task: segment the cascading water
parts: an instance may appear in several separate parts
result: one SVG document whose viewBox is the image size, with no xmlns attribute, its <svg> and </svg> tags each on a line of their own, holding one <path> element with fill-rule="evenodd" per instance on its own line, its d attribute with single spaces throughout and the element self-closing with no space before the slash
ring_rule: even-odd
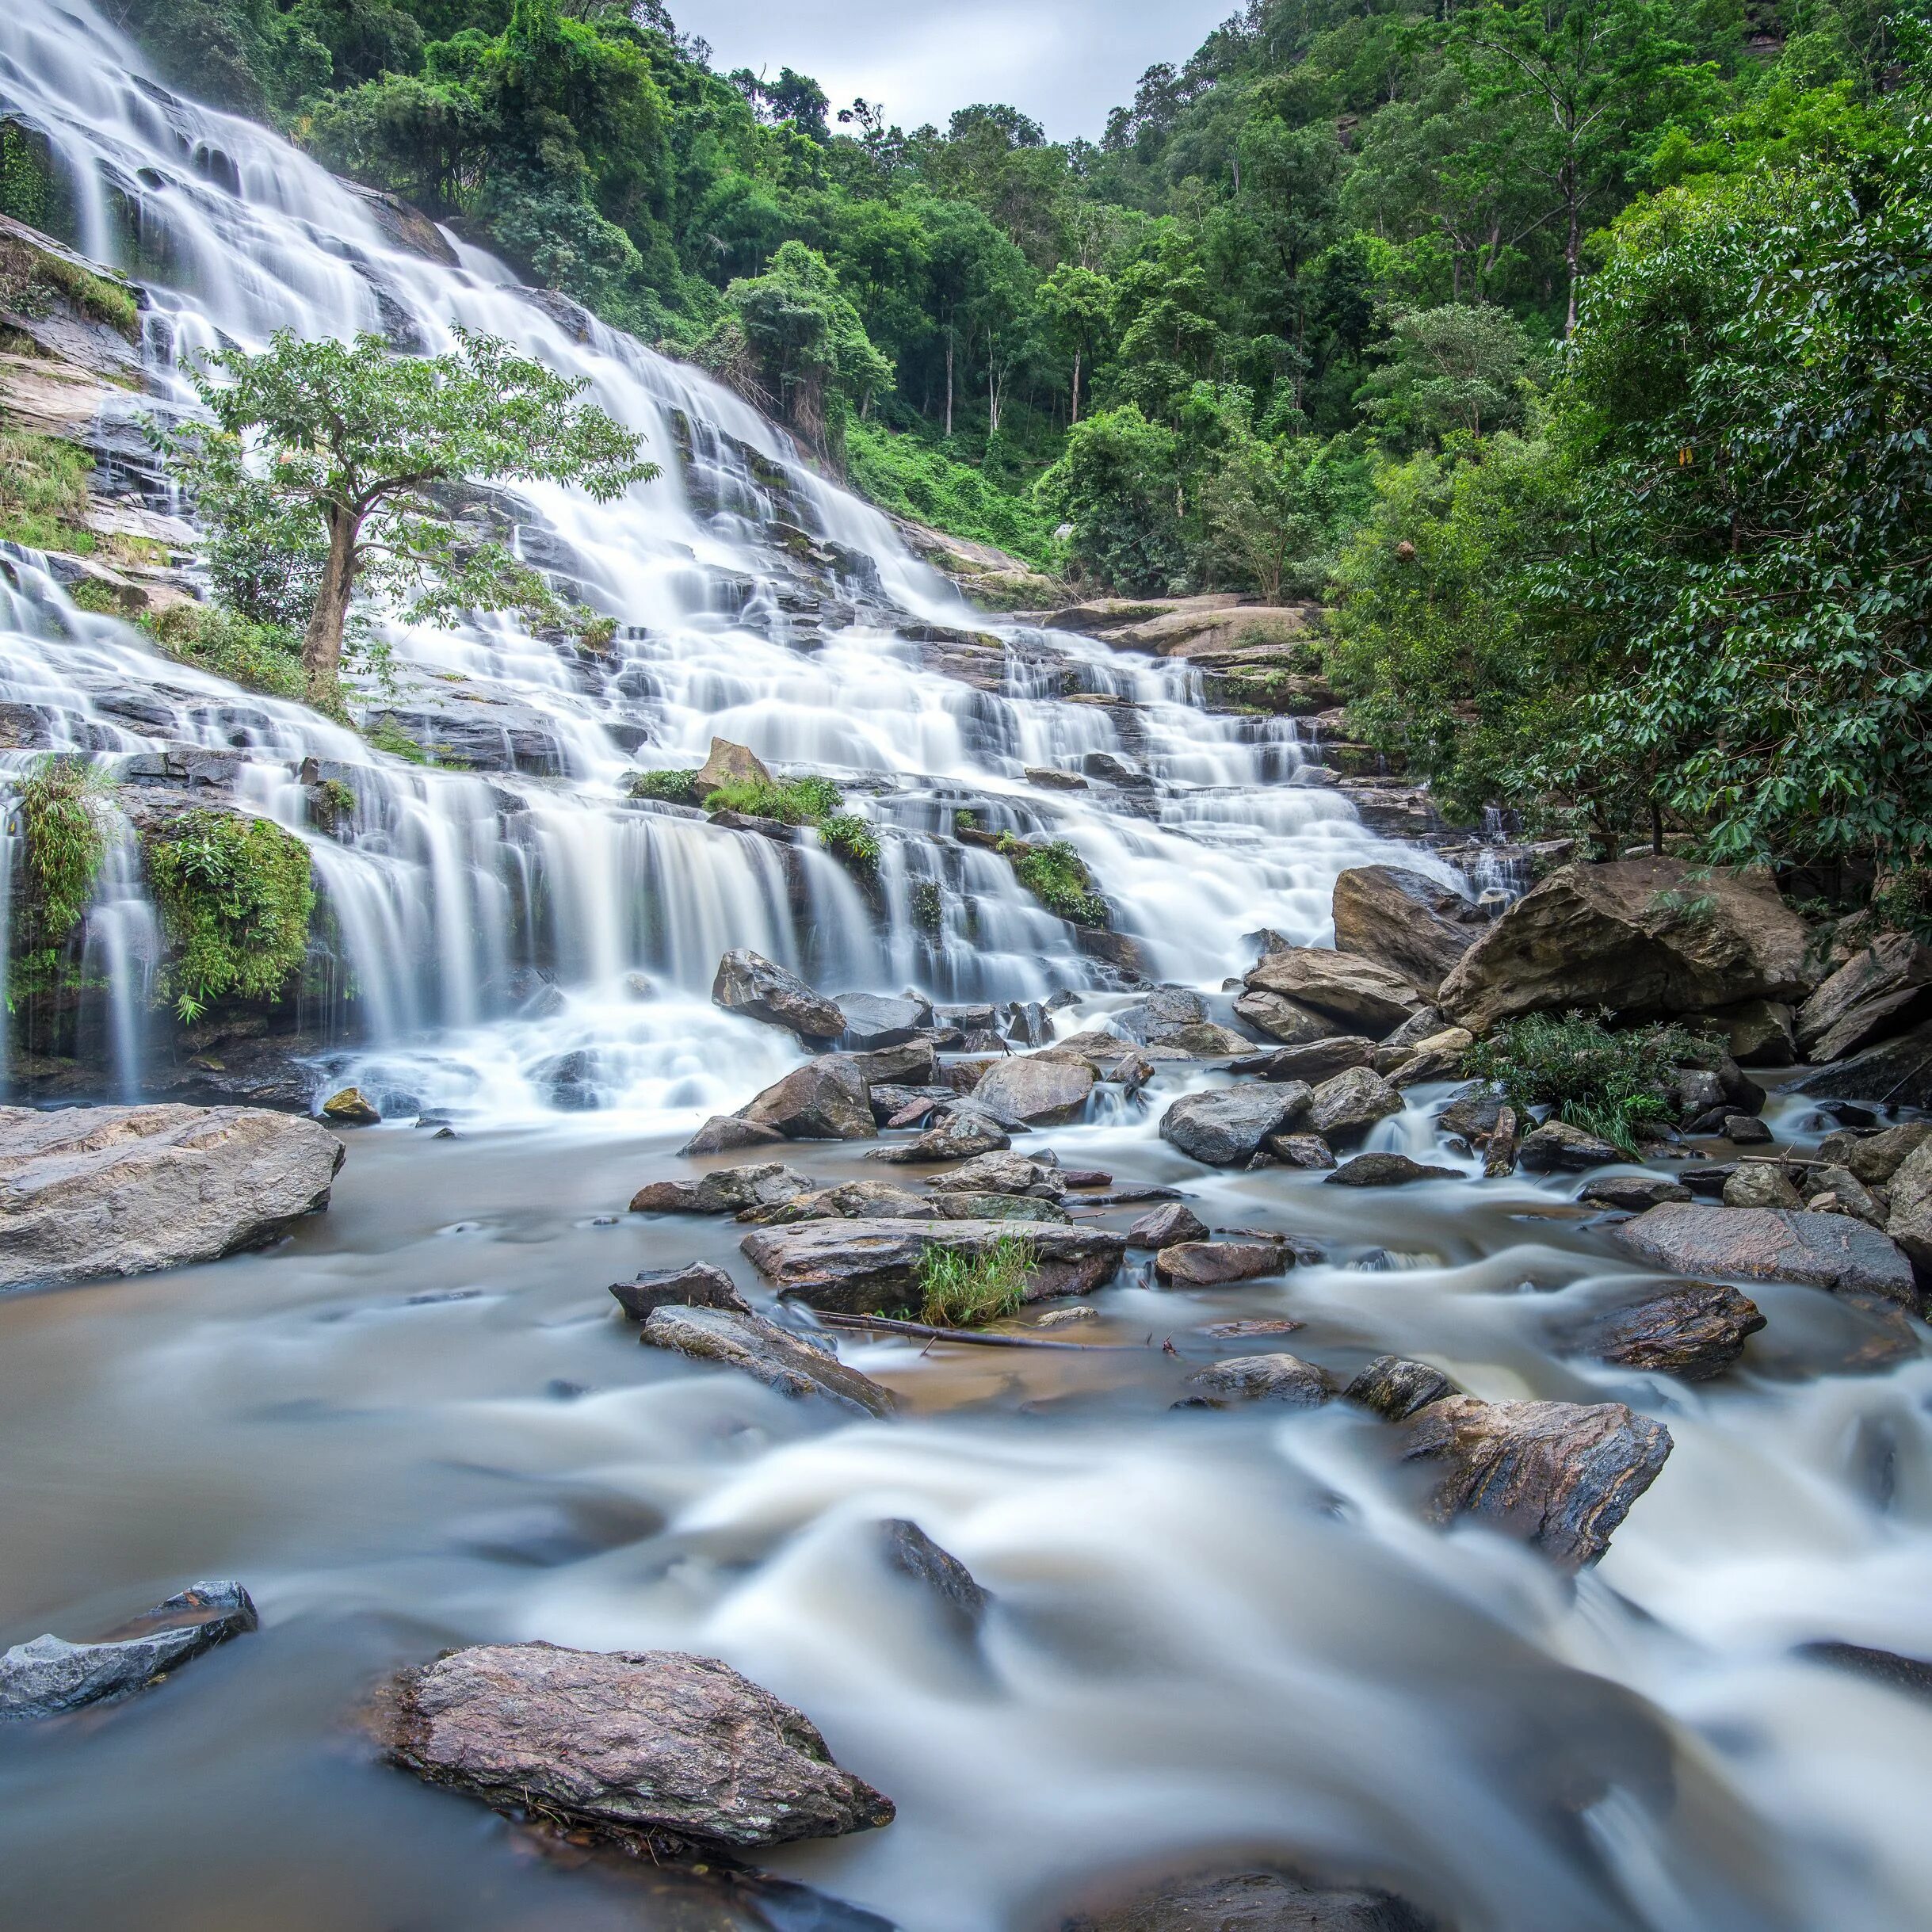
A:
<svg viewBox="0 0 1932 1932">
<path fill-rule="evenodd" d="M 1814 1290 L 1769 1284 L 1747 1367 L 1706 1387 L 1575 1361 L 1556 1327 L 1634 1277 L 1554 1182 L 1445 1182 L 1365 1197 L 1290 1170 L 1207 1174 L 1163 1144 L 1136 1107 L 1052 1137 L 1067 1162 L 1182 1187 L 1205 1220 L 1304 1236 L 1327 1254 L 1278 1282 L 1182 1296 L 1130 1274 L 1081 1334 L 1116 1346 L 1090 1354 L 848 1348 L 902 1395 L 907 1420 L 841 1426 L 753 1385 L 640 1348 L 605 1312 L 606 1280 L 701 1256 L 750 1279 L 728 1225 L 621 1220 L 616 1212 L 697 1116 L 738 1104 L 796 1060 L 784 1036 L 719 1014 L 705 996 L 718 954 L 749 945 L 826 985 L 1007 999 L 1106 983 L 996 854 L 953 838 L 956 819 L 1075 843 L 1160 976 L 1209 988 L 1246 963 L 1255 928 L 1319 941 L 1339 869 L 1399 850 L 1370 836 L 1284 723 L 1208 716 L 1193 673 L 972 613 L 864 506 L 819 481 L 749 408 L 682 368 L 525 291 L 474 250 L 442 265 L 392 246 L 364 201 L 263 131 L 170 98 L 91 13 L 21 0 L 0 19 L 0 96 L 63 157 L 87 249 L 144 277 L 151 400 L 181 407 L 189 355 L 287 326 L 437 348 L 458 324 L 507 337 L 590 382 L 596 400 L 649 437 L 665 477 L 608 507 L 544 487 L 504 510 L 525 556 L 618 623 L 610 652 L 589 658 L 501 624 L 397 634 L 396 718 L 490 769 L 418 768 L 315 715 L 159 659 L 128 625 L 75 608 L 40 557 L 9 552 L 0 583 L 0 698 L 139 787 L 211 785 L 307 839 L 326 903 L 327 1006 L 353 1073 L 377 1090 L 471 1111 L 456 1144 L 408 1131 L 356 1137 L 331 1209 L 274 1254 L 0 1304 L 0 1636 L 101 1628 L 197 1575 L 245 1576 L 265 1628 L 104 1720 L 0 1734 L 0 1842 L 13 1921 L 43 1932 L 272 1923 L 279 1932 L 739 1926 L 744 1914 L 531 1863 L 503 1827 L 372 1762 L 345 1722 L 383 1670 L 456 1643 L 516 1639 L 720 1654 L 811 1713 L 844 1761 L 899 1800 L 890 1830 L 777 1856 L 773 1866 L 922 1932 L 1033 1932 L 1097 1873 L 1261 1854 L 1395 1884 L 1469 1932 L 1921 1932 L 1932 1875 L 1922 1810 L 1932 1708 L 1795 1653 L 1819 1638 L 1932 1657 L 1932 1380 L 1915 1334 Z M 1522 1548 L 1423 1525 L 1383 1426 L 1341 1403 L 1308 1415 L 1173 1415 L 1187 1373 L 1224 1349 L 1200 1324 L 1262 1315 L 1300 1322 L 1291 1346 L 1344 1377 L 1375 1354 L 1422 1354 L 1483 1396 L 1627 1401 L 1669 1422 L 1678 1446 L 1598 1569 L 1572 1586 Z M 695 765 L 715 733 L 841 779 L 884 840 L 875 906 L 833 858 L 624 796 L 633 769 Z M 154 947 L 120 839 L 86 937 L 115 1079 L 137 1077 Z M 872 1530 L 882 1517 L 914 1518 L 995 1593 L 983 1647 L 964 1655 L 873 1559 Z M 1376 1144 L 1442 1161 L 1422 1091 Z M 577 1061 L 602 1112 L 558 1115 L 548 1067 Z M 933 667 L 935 631 L 998 667 L 968 682 Z M 853 1150 L 791 1154 L 827 1181 L 877 1177 Z M 788 529 L 830 559 L 813 583 L 786 567 Z M 1089 762 L 1115 776 L 1069 791 L 1026 778 Z M 19 861 L 16 828 L 0 819 L 0 911 Z M 353 794 L 328 827 L 313 821 L 319 781 Z M 6 753 L 0 790 L 36 754 Z"/>
</svg>

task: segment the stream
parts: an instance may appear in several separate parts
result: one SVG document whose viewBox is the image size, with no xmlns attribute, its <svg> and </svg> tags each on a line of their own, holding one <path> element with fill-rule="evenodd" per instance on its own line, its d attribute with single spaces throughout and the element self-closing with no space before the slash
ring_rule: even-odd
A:
<svg viewBox="0 0 1932 1932">
<path fill-rule="evenodd" d="M 1468 886 L 1440 853 L 1372 830 L 1292 720 L 1212 713 L 1188 666 L 979 613 L 740 400 L 450 244 L 453 266 L 396 246 L 365 202 L 267 132 L 170 97 L 87 7 L 17 0 L 0 20 L 0 101 L 47 136 L 68 175 L 85 250 L 145 283 L 143 407 L 185 407 L 185 358 L 285 327 L 439 349 L 459 325 L 506 337 L 586 381 L 666 472 L 613 506 L 532 486 L 506 509 L 521 554 L 620 627 L 602 661 L 502 625 L 394 632 L 396 716 L 475 754 L 464 771 L 381 756 L 355 732 L 159 658 L 131 626 L 75 609 L 43 557 L 10 551 L 0 595 L 0 699 L 49 718 L 54 740 L 132 776 L 193 747 L 231 798 L 308 841 L 341 966 L 309 1013 L 317 1094 L 353 1080 L 393 1122 L 353 1133 L 331 1208 L 271 1251 L 151 1277 L 0 1300 L 0 1640 L 100 1630 L 200 1577 L 243 1579 L 263 1626 L 132 1704 L 0 1735 L 0 1924 L 38 1931 L 775 1930 L 1050 1932 L 1086 1885 L 1121 1871 L 1254 1855 L 1385 1884 L 1464 1932 L 1912 1932 L 1932 1926 L 1932 1702 L 1798 1654 L 1821 1640 L 1932 1657 L 1932 1365 L 1919 1329 L 1795 1285 L 1752 1290 L 1770 1324 L 1722 1381 L 1693 1386 L 1565 1357 L 1558 1327 L 1643 1277 L 1560 1180 L 1452 1181 L 1365 1194 L 1291 1169 L 1212 1173 L 1157 1137 L 1166 1101 L 1220 1077 L 1195 1067 L 1016 1147 L 1182 1190 L 1205 1222 L 1289 1234 L 1321 1253 L 1274 1281 L 1177 1294 L 1132 1262 L 1066 1351 L 986 1350 L 839 1337 L 840 1354 L 900 1396 L 901 1421 L 853 1422 L 639 1344 L 605 1285 L 692 1258 L 716 1261 L 767 1306 L 731 1222 L 626 1215 L 641 1183 L 746 1159 L 678 1159 L 690 1130 L 803 1063 L 790 1039 L 710 1004 L 720 953 L 749 946 L 833 991 L 1007 1002 L 1072 994 L 1053 1024 L 1071 1033 L 1121 1005 L 1118 974 L 956 823 L 1072 842 L 1155 977 L 1216 995 L 1265 929 L 1319 945 L 1340 871 L 1392 861 Z M 457 1644 L 532 1640 L 719 1655 L 811 1716 L 841 1762 L 897 1802 L 890 1828 L 769 1854 L 767 1892 L 541 1857 L 502 1818 L 380 1764 L 355 1716 L 384 1673 Z M 1480 1396 L 1624 1402 L 1669 1424 L 1675 1450 L 1597 1567 L 1574 1580 L 1491 1533 L 1430 1527 L 1387 1430 L 1363 1411 L 1177 1412 L 1188 1375 L 1231 1351 L 1210 1325 L 1275 1317 L 1303 1323 L 1286 1346 L 1343 1378 L 1380 1354 L 1422 1356 Z M 875 899 L 810 838 L 792 847 L 626 796 L 636 769 L 694 766 L 716 735 L 840 781 L 882 836 Z M 151 1078 L 155 922 L 132 862 L 108 865 L 88 926 L 105 1098 L 138 1098 Z M 993 1594 L 984 1634 L 964 1644 L 880 1558 L 876 1525 L 913 1518 Z M 1430 1120 L 1448 1089 L 1418 1088 L 1369 1144 L 1449 1161 Z M 789 1164 L 827 1183 L 881 1176 L 858 1146 L 788 1147 Z M 351 822 L 313 824 L 304 760 L 351 782 Z M 1059 790 L 1025 774 L 1093 762 L 1132 779 Z M 1801 1144 L 1830 1123 L 1776 1098 L 1779 1138 Z M 126 433 L 124 488 L 170 509 Z M 950 675 L 942 652 L 961 634 L 997 674 Z M 794 530 L 831 563 L 796 569 Z M 0 789 L 36 754 L 0 752 Z M 18 854 L 0 845 L 0 914 Z M 453 1138 L 408 1122 L 446 1109 Z"/>
</svg>

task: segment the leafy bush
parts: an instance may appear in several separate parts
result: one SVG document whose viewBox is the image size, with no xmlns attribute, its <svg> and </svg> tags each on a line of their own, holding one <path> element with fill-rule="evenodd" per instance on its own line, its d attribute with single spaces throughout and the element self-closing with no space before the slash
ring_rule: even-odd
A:
<svg viewBox="0 0 1932 1932">
<path fill-rule="evenodd" d="M 1060 556 L 1052 521 L 1030 498 L 1008 493 L 982 470 L 959 462 L 915 433 L 896 433 L 875 422 L 853 422 L 847 430 L 849 479 L 868 498 L 890 512 L 963 539 L 991 544 L 1048 571 L 1058 567 Z"/>
<path fill-rule="evenodd" d="M 1032 1243 L 1023 1237 L 1005 1236 L 977 1256 L 936 1246 L 924 1250 L 915 1275 L 921 1296 L 919 1319 L 931 1326 L 960 1328 L 979 1326 L 1010 1315 L 1023 1304 L 1037 1255 Z"/>
<path fill-rule="evenodd" d="M 836 785 L 821 777 L 810 777 L 792 780 L 746 780 L 729 782 L 712 790 L 702 802 L 707 812 L 727 811 L 766 819 L 791 826 L 820 825 L 841 813 L 844 800 Z"/>
<path fill-rule="evenodd" d="M 147 841 L 150 876 L 172 956 L 162 975 L 162 991 L 184 1021 L 192 1022 L 223 997 L 272 1000 L 303 965 L 315 897 L 307 850 L 300 840 L 271 821 L 196 808 Z"/>
<path fill-rule="evenodd" d="M 288 626 L 257 622 L 224 605 L 181 605 L 140 620 L 160 650 L 178 662 L 193 665 L 254 691 L 298 703 L 309 701 L 301 662 L 302 636 Z"/>
<path fill-rule="evenodd" d="M 1489 1081 L 1522 1113 L 1547 1105 L 1552 1117 L 1634 1152 L 1640 1124 L 1667 1120 L 1676 1112 L 1676 1069 L 1711 1063 L 1712 1044 L 1677 1025 L 1656 1025 L 1619 1033 L 1579 1012 L 1561 1016 L 1538 1014 L 1504 1023 L 1467 1054 L 1461 1070 L 1469 1077 Z"/>
<path fill-rule="evenodd" d="M 1029 846 L 1008 834 L 1002 835 L 998 849 L 1010 861 L 1018 878 L 1051 912 L 1074 923 L 1095 927 L 1104 926 L 1109 914 L 1106 900 L 1094 891 L 1093 878 L 1073 846 L 1063 840 L 1039 846 Z"/>
<path fill-rule="evenodd" d="M 876 831 L 871 822 L 856 814 L 841 811 L 823 821 L 818 829 L 828 849 L 853 869 L 866 875 L 876 871 L 880 856 L 880 845 Z"/>
<path fill-rule="evenodd" d="M 911 911 L 914 923 L 922 930 L 936 935 L 943 929 L 944 902 L 942 890 L 934 880 L 922 880 L 913 887 L 911 896 Z"/>
<path fill-rule="evenodd" d="M 113 792 L 111 783 L 100 769 L 76 758 L 55 757 L 41 762 L 24 785 L 17 806 L 25 841 L 25 894 L 17 916 L 19 940 L 13 960 L 8 997 L 51 985 L 59 978 L 63 949 L 88 911 L 107 846 L 104 815 Z"/>
<path fill-rule="evenodd" d="M 699 804 L 696 771 L 670 769 L 640 772 L 632 774 L 628 786 L 628 796 L 635 800 L 655 801 L 693 807 Z"/>
</svg>

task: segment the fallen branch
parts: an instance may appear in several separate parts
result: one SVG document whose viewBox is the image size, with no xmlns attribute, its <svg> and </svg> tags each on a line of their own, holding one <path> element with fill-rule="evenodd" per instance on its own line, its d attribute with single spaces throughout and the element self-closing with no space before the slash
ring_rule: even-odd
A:
<svg viewBox="0 0 1932 1932">
<path fill-rule="evenodd" d="M 850 1315 L 813 1310 L 818 1321 L 834 1329 L 870 1330 L 915 1338 L 987 1346 L 1082 1352 L 1143 1352 L 1130 1345 L 1086 1344 L 982 1331 L 952 1329 L 877 1316 Z"/>
</svg>

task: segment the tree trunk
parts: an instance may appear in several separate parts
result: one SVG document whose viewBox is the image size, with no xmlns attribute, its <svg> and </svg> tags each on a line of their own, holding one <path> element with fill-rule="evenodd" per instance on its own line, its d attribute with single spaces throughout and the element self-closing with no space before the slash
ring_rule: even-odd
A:
<svg viewBox="0 0 1932 1932">
<path fill-rule="evenodd" d="M 354 550 L 361 520 L 346 507 L 332 506 L 327 512 L 330 545 L 324 577 L 304 640 L 303 663 L 310 701 L 331 709 L 338 700 L 340 666 L 346 620 L 354 587 L 357 566 Z"/>
<path fill-rule="evenodd" d="M 953 434 L 955 338 L 952 326 L 949 321 L 946 337 L 945 368 L 945 436 L 949 439 Z"/>
<path fill-rule="evenodd" d="M 1080 393 L 1082 368 L 1082 353 L 1076 349 L 1074 358 L 1071 425 L 1077 425 L 1079 420 Z"/>
</svg>

